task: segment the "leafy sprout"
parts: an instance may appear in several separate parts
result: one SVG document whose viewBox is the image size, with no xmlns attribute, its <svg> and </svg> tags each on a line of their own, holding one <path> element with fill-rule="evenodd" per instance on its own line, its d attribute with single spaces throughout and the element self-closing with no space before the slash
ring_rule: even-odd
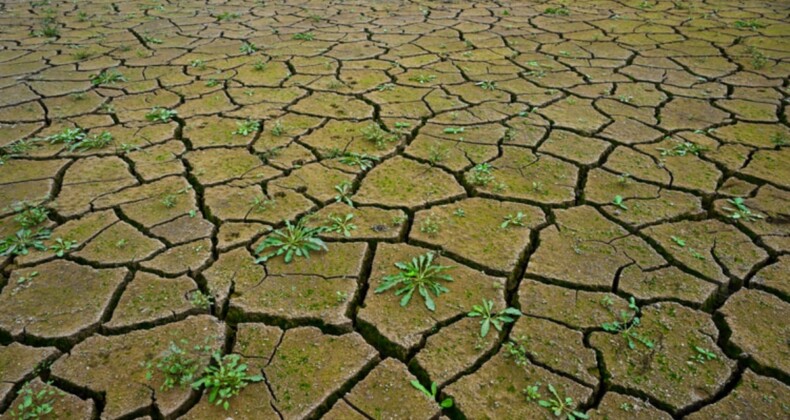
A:
<svg viewBox="0 0 790 420">
<path fill-rule="evenodd" d="M 317 235 L 326 229 L 322 227 L 316 228 L 312 228 L 305 226 L 305 219 L 301 219 L 294 225 L 290 224 L 287 220 L 285 230 L 277 229 L 264 240 L 256 249 L 257 258 L 255 262 L 264 262 L 273 257 L 284 255 L 284 259 L 285 263 L 289 263 L 293 260 L 294 256 L 309 258 L 309 251 L 329 250 L 326 245 Z M 274 250 L 269 252 L 263 253 L 267 248 L 274 248 Z"/>
<path fill-rule="evenodd" d="M 50 246 L 50 250 L 54 252 L 57 257 L 61 258 L 69 251 L 77 247 L 77 241 L 71 240 L 65 240 L 61 238 L 56 238 L 54 244 Z"/>
<path fill-rule="evenodd" d="M 552 411 L 555 417 L 563 417 L 569 420 L 584 419 L 588 419 L 589 416 L 579 411 L 575 411 L 575 405 L 573 399 L 569 396 L 564 398 L 560 396 L 552 384 L 548 384 L 548 387 L 553 397 L 547 400 L 539 400 L 538 403 L 541 407 L 545 407 Z"/>
<path fill-rule="evenodd" d="M 126 82 L 127 80 L 121 73 L 115 70 L 103 70 L 99 73 L 89 77 L 93 86 L 97 86 L 109 84 L 114 84 L 118 82 Z"/>
<path fill-rule="evenodd" d="M 374 163 L 380 159 L 378 157 L 365 154 L 347 153 L 338 159 L 343 164 L 351 166 L 357 166 L 364 171 L 369 169 L 373 167 Z"/>
<path fill-rule="evenodd" d="M 521 316 L 522 314 L 517 308 L 510 307 L 498 312 L 493 312 L 493 301 L 484 299 L 481 305 L 474 305 L 472 311 L 468 313 L 468 317 L 477 317 L 481 318 L 480 322 L 481 326 L 480 335 L 484 339 L 490 330 L 492 324 L 496 330 L 501 332 L 504 324 L 515 322 L 515 317 Z"/>
<path fill-rule="evenodd" d="M 400 305 L 405 307 L 410 301 L 415 290 L 422 296 L 427 309 L 435 312 L 435 304 L 431 296 L 432 292 L 437 298 L 443 293 L 450 292 L 439 281 L 452 282 L 452 276 L 443 273 L 453 267 L 433 264 L 434 255 L 431 251 L 418 257 L 414 257 L 411 262 L 398 262 L 394 264 L 399 270 L 398 274 L 384 276 L 382 283 L 374 292 L 380 294 L 396 287 L 395 296 L 401 296 Z"/>
<path fill-rule="evenodd" d="M 145 118 L 149 121 L 156 122 L 166 123 L 172 120 L 173 117 L 177 115 L 177 113 L 175 110 L 171 110 L 164 108 L 158 107 L 154 107 L 150 112 L 146 114 Z"/>
<path fill-rule="evenodd" d="M 238 135 L 247 136 L 253 133 L 258 131 L 260 128 L 260 123 L 257 121 L 248 119 L 248 120 L 241 122 L 236 122 L 237 129 L 232 133 Z"/>
<path fill-rule="evenodd" d="M 486 81 L 481 81 L 474 84 L 485 90 L 492 91 L 497 89 L 497 85 L 496 82 L 492 81 L 484 80 Z"/>
<path fill-rule="evenodd" d="M 44 387 L 37 391 L 34 391 L 29 382 L 25 384 L 17 395 L 22 397 L 22 402 L 15 407 L 11 407 L 9 411 L 11 418 L 27 420 L 28 419 L 37 419 L 47 417 L 53 413 L 55 400 L 54 398 L 56 390 L 49 386 Z"/>
<path fill-rule="evenodd" d="M 79 141 L 70 145 L 67 149 L 71 152 L 78 151 L 85 151 L 93 149 L 99 149 L 104 147 L 108 145 L 113 139 L 112 134 L 104 130 L 101 134 L 83 138 Z"/>
<path fill-rule="evenodd" d="M 342 233 L 344 237 L 351 237 L 351 231 L 356 230 L 357 226 L 351 222 L 354 217 L 354 215 L 350 213 L 343 216 L 339 216 L 332 214 L 328 216 L 329 223 L 331 222 L 327 229 L 328 232 L 335 232 Z"/>
<path fill-rule="evenodd" d="M 620 320 L 615 321 L 602 324 L 602 328 L 608 332 L 620 333 L 625 339 L 629 348 L 633 349 L 637 348 L 635 342 L 639 342 L 651 350 L 655 344 L 648 338 L 635 331 L 640 325 L 641 321 L 637 314 L 638 308 L 633 297 L 631 297 L 629 303 L 629 309 L 634 310 L 632 315 L 624 310 L 620 312 Z"/>
<path fill-rule="evenodd" d="M 728 216 L 732 219 L 737 220 L 743 220 L 751 222 L 765 218 L 761 214 L 753 213 L 746 205 L 744 199 L 740 197 L 737 197 L 732 199 L 728 199 L 727 202 L 733 205 L 735 208 L 727 207 L 723 209 L 731 212 L 732 213 Z"/>
<path fill-rule="evenodd" d="M 30 228 L 39 225 L 48 219 L 49 211 L 46 207 L 31 204 L 23 201 L 13 204 L 11 208 L 16 214 L 14 217 L 14 221 L 23 228 Z"/>
<path fill-rule="evenodd" d="M 469 175 L 469 179 L 472 184 L 478 186 L 486 186 L 493 182 L 495 178 L 492 173 L 493 168 L 490 164 L 486 163 L 480 163 L 473 167 Z"/>
<path fill-rule="evenodd" d="M 297 40 L 308 41 L 312 41 L 315 39 L 315 35 L 311 32 L 305 32 L 301 33 L 298 33 L 293 35 L 292 39 Z"/>
<path fill-rule="evenodd" d="M 254 43 L 244 42 L 240 48 L 240 52 L 244 53 L 245 54 L 252 54 L 258 51 L 258 47 Z"/>
<path fill-rule="evenodd" d="M 183 387 L 190 386 L 195 379 L 195 375 L 199 367 L 197 361 L 193 358 L 183 349 L 178 344 L 171 342 L 166 350 L 156 363 L 155 365 L 150 361 L 146 363 L 146 378 L 149 382 L 152 378 L 154 368 L 163 374 L 164 380 L 159 389 L 163 391 L 167 391 L 175 387 Z M 181 344 L 187 344 L 186 340 L 181 340 Z"/>
<path fill-rule="evenodd" d="M 612 201 L 612 204 L 624 210 L 628 210 L 628 207 L 624 204 L 624 200 L 622 196 L 618 195 L 616 195 Z"/>
<path fill-rule="evenodd" d="M 219 353 L 214 353 L 212 356 L 217 366 L 211 365 L 205 368 L 204 372 L 204 376 L 192 384 L 193 389 L 198 389 L 204 385 L 208 393 L 208 401 L 217 405 L 221 405 L 226 411 L 229 407 L 229 399 L 236 395 L 250 383 L 263 381 L 263 375 L 249 375 L 247 372 L 247 365 L 239 363 L 240 359 L 240 355 L 232 354 L 221 357 Z"/>
<path fill-rule="evenodd" d="M 522 212 L 518 212 L 514 215 L 509 213 L 504 219 L 504 222 L 500 224 L 500 228 L 505 229 L 509 227 L 510 225 L 523 227 L 525 225 L 524 220 L 526 216 Z"/>
<path fill-rule="evenodd" d="M 431 383 L 430 391 L 423 386 L 417 379 L 410 381 L 410 382 L 413 387 L 418 390 L 431 399 L 435 401 L 437 396 L 437 384 L 434 382 Z M 442 408 L 449 408 L 453 406 L 453 402 L 452 398 L 446 398 L 439 403 Z"/>
<path fill-rule="evenodd" d="M 352 186 L 351 182 L 345 180 L 338 184 L 334 188 L 337 193 L 338 194 L 334 197 L 336 202 L 340 202 L 344 203 L 353 208 L 354 206 L 353 202 L 351 198 L 352 190 Z"/>
<path fill-rule="evenodd" d="M 0 240 L 0 256 L 17 255 L 28 255 L 30 247 L 41 251 L 46 251 L 47 248 L 43 241 L 50 237 L 50 231 L 45 229 L 40 229 L 36 232 L 23 228 L 12 235 Z"/>
</svg>

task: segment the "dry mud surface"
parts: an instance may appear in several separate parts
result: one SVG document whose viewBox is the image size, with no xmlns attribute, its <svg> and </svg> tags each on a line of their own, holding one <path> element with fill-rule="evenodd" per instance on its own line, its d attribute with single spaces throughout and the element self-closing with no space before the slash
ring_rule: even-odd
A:
<svg viewBox="0 0 790 420">
<path fill-rule="evenodd" d="M 790 418 L 790 138 L 787 76 L 790 72 L 789 1 L 299 1 L 11 1 L 0 2 L 0 315 L 0 419 L 13 419 L 26 391 L 45 396 L 52 418 L 329 419 L 550 419 L 552 399 L 561 401 L 560 415 L 598 419 Z M 181 346 L 200 376 L 214 352 L 238 355 L 261 380 L 244 388 L 226 410 L 211 404 L 206 391 L 187 386 L 162 389 L 163 373 L 149 367 L 167 357 L 171 345 Z M 393 292 L 375 292 L 396 267 L 430 251 L 452 280 L 430 311 L 417 293 L 406 307 Z M 256 263 L 256 247 L 278 230 L 298 221 L 319 231 L 328 249 L 286 263 L 281 255 Z M 480 320 L 466 314 L 485 301 L 496 311 L 517 307 L 524 315 L 482 338 Z M 436 396 L 422 394 L 410 381 L 437 386 Z"/>
</svg>

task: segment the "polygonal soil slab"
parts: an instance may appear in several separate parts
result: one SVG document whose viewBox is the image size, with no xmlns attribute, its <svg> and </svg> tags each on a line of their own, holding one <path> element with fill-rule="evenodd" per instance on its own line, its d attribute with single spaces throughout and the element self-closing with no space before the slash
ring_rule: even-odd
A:
<svg viewBox="0 0 790 420">
<path fill-rule="evenodd" d="M 674 303 L 661 303 L 643 307 L 640 326 L 632 327 L 632 332 L 653 342 L 653 349 L 634 338 L 634 348 L 630 348 L 625 336 L 604 332 L 594 332 L 590 338 L 590 343 L 603 357 L 607 380 L 615 390 L 627 390 L 648 396 L 670 411 L 676 413 L 718 393 L 731 378 L 735 365 L 716 345 L 718 331 L 709 315 Z"/>
<path fill-rule="evenodd" d="M 281 171 L 265 165 L 259 158 L 243 148 L 224 148 L 220 149 L 214 149 L 191 151 L 185 155 L 194 174 L 200 184 L 204 186 L 210 186 L 230 181 L 235 181 L 241 185 L 247 185 L 261 182 L 278 175 Z"/>
<path fill-rule="evenodd" d="M 623 228 L 601 216 L 593 207 L 583 206 L 555 211 L 557 225 L 548 227 L 540 231 L 540 245 L 530 259 L 527 274 L 543 277 L 560 282 L 608 290 L 613 284 L 617 272 L 626 265 L 635 264 L 644 269 L 661 265 L 664 261 L 648 244 L 638 237 L 631 235 Z"/>
<path fill-rule="evenodd" d="M 772 378 L 762 377 L 747 369 L 734 389 L 724 398 L 686 417 L 691 420 L 740 418 L 744 419 L 773 418 L 777 419 L 786 417 L 788 412 L 788 401 L 790 401 L 790 387 Z"/>
<path fill-rule="evenodd" d="M 373 117 L 373 108 L 364 102 L 352 97 L 325 92 L 317 92 L 301 100 L 289 108 L 289 110 L 309 115 L 339 119 L 363 119 Z"/>
<path fill-rule="evenodd" d="M 731 332 L 729 343 L 733 346 L 736 353 L 748 356 L 756 368 L 778 371 L 785 375 L 790 374 L 790 350 L 787 345 L 787 338 L 790 334 L 790 325 L 784 321 L 790 313 L 790 305 L 769 293 L 744 288 L 730 297 L 719 311 L 724 316 L 724 320 Z"/>
<path fill-rule="evenodd" d="M 275 405 L 284 418 L 301 418 L 311 416 L 333 396 L 338 394 L 348 382 L 368 370 L 377 359 L 377 351 L 369 345 L 356 333 L 334 336 L 322 334 L 317 328 L 303 327 L 286 331 L 271 363 L 263 370 L 276 400 Z"/>
<path fill-rule="evenodd" d="M 470 198 L 450 204 L 435 207 L 417 212 L 409 235 L 413 240 L 438 247 L 452 254 L 496 272 L 509 275 L 521 259 L 529 246 L 532 229 L 544 223 L 545 219 L 541 210 L 535 207 L 514 203 L 509 203 L 480 198 Z M 509 216 L 515 219 L 519 213 L 523 216 L 517 224 L 511 223 L 503 229 L 502 224 Z M 434 232 L 429 229 L 435 226 L 439 232 Z"/>
<path fill-rule="evenodd" d="M 606 393 L 596 409 L 588 412 L 588 416 L 592 419 L 627 420 L 638 418 L 662 420 L 671 420 L 672 418 L 669 414 L 658 409 L 647 402 L 641 399 L 611 391 Z"/>
<path fill-rule="evenodd" d="M 438 404 L 413 387 L 409 382 L 416 379 L 402 363 L 392 358 L 388 358 L 382 362 L 348 393 L 344 398 L 360 411 L 372 418 L 379 418 L 428 419 L 435 418 L 440 412 Z"/>
<path fill-rule="evenodd" d="M 449 200 L 464 194 L 464 190 L 455 180 L 452 176 L 442 170 L 401 157 L 395 157 L 378 165 L 368 173 L 354 197 L 354 201 L 363 204 L 380 205 L 388 207 L 399 207 L 420 208 L 443 201 Z"/>
<path fill-rule="evenodd" d="M 491 277 L 445 258 L 435 257 L 433 264 L 453 267 L 443 272 L 452 277 L 453 282 L 439 282 L 450 290 L 438 297 L 432 296 L 437 310 L 431 311 L 426 308 L 422 298 L 416 291 L 406 307 L 400 306 L 401 296 L 393 295 L 398 286 L 383 293 L 375 293 L 385 275 L 393 275 L 399 270 L 393 265 L 398 262 L 411 263 L 412 259 L 425 254 L 428 250 L 404 244 L 378 244 L 369 280 L 369 289 L 357 319 L 361 323 L 362 331 L 384 348 L 397 354 L 404 355 L 419 344 L 424 334 L 438 325 L 465 314 L 484 299 L 493 301 L 497 308 L 504 308 L 504 279 Z"/>
<path fill-rule="evenodd" d="M 15 270 L 10 280 L 11 286 L 5 287 L 0 295 L 0 329 L 16 337 L 29 337 L 40 340 L 56 340 L 60 342 L 75 342 L 97 329 L 115 295 L 128 274 L 128 270 L 124 268 L 100 270 L 63 260 L 56 260 L 32 268 Z"/>
<path fill-rule="evenodd" d="M 145 235 L 126 222 L 118 222 L 103 231 L 89 242 L 79 251 L 73 255 L 101 265 L 113 265 L 138 262 L 149 258 L 165 248 L 164 244 L 157 240 Z"/>
<path fill-rule="evenodd" d="M 63 179 L 62 187 L 54 204 L 58 208 L 58 212 L 65 216 L 74 216 L 89 211 L 91 203 L 94 199 L 129 186 L 137 184 L 137 180 L 129 172 L 127 165 L 124 161 L 116 157 L 99 158 L 89 157 L 77 161 L 67 169 Z"/>
<path fill-rule="evenodd" d="M 534 365 L 527 361 L 520 365 L 508 354 L 507 350 L 502 349 L 490 360 L 475 372 L 446 387 L 443 391 L 454 399 L 455 404 L 468 418 L 513 419 L 554 419 L 552 412 L 538 404 L 536 400 L 528 400 L 524 392 L 527 387 L 538 386 L 542 399 L 551 398 L 547 385 L 552 385 L 563 399 L 567 397 L 572 398 L 574 408 L 589 401 L 592 396 L 592 390 L 571 380 Z"/>
<path fill-rule="evenodd" d="M 575 329 L 586 330 L 599 327 L 604 323 L 613 321 L 613 314 L 616 316 L 625 310 L 630 316 L 633 312 L 628 307 L 626 300 L 612 293 L 591 292 L 544 284 L 524 278 L 518 290 L 519 306 L 524 314 L 540 318 L 544 318 Z"/>
<path fill-rule="evenodd" d="M 159 324 L 176 318 L 196 309 L 188 300 L 188 294 L 192 291 L 197 289 L 195 282 L 187 276 L 183 276 L 172 279 L 167 279 L 148 272 L 137 271 L 133 280 L 126 287 L 114 311 L 110 322 L 103 325 L 107 328 L 112 329 L 128 328 L 132 326 Z"/>
<path fill-rule="evenodd" d="M 349 214 L 353 216 L 347 225 L 347 234 L 342 228 L 324 232 L 320 235 L 326 238 L 341 239 L 348 238 L 357 240 L 387 239 L 392 240 L 402 237 L 405 231 L 407 216 L 402 210 L 387 210 L 371 206 L 351 208 L 344 203 L 334 203 L 323 208 L 315 213 L 308 223 L 309 226 L 323 226 L 329 228 L 338 228 L 336 220 L 346 223 L 345 219 Z"/>
<path fill-rule="evenodd" d="M 52 367 L 52 374 L 60 380 L 105 395 L 106 404 L 102 415 L 110 419 L 125 416 L 138 416 L 148 412 L 152 404 L 156 404 L 163 415 L 168 416 L 183 408 L 189 400 L 192 391 L 188 388 L 176 387 L 168 391 L 161 391 L 160 386 L 164 378 L 161 373 L 154 368 L 152 380 L 146 380 L 146 363 L 158 360 L 173 342 L 187 352 L 187 357 L 194 359 L 200 372 L 208 364 L 211 352 L 220 350 L 225 338 L 225 329 L 223 324 L 208 316 L 196 316 L 180 322 L 147 330 L 135 331 L 124 335 L 107 337 L 98 335 L 91 337 L 74 347 L 68 355 L 58 360 Z M 194 346 L 204 346 L 208 351 L 195 350 Z"/>
<path fill-rule="evenodd" d="M 269 259 L 265 264 L 267 275 L 258 285 L 242 290 L 236 290 L 230 301 L 229 315 L 232 319 L 255 320 L 276 320 L 277 323 L 291 325 L 308 322 L 320 325 L 327 325 L 346 330 L 351 330 L 351 320 L 349 316 L 352 301 L 357 293 L 358 280 L 368 251 L 366 243 L 331 243 L 328 252 L 314 253 L 308 260 L 298 257 L 290 264 L 283 263 L 282 257 Z"/>
</svg>

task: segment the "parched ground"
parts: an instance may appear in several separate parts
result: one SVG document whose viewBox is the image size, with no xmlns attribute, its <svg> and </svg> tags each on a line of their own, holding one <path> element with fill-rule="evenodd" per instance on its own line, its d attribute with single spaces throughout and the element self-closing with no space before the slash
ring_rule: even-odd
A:
<svg viewBox="0 0 790 420">
<path fill-rule="evenodd" d="M 53 418 L 328 419 L 550 419 L 555 415 L 604 419 L 777 419 L 790 417 L 790 143 L 788 92 L 790 68 L 789 1 L 300 1 L 9 1 L 0 2 L 0 404 L 0 419 L 15 418 L 38 406 Z M 209 402 L 210 392 L 189 387 L 211 362 L 211 353 L 240 356 L 250 375 L 262 375 L 231 399 L 228 411 Z M 405 306 L 395 291 L 378 289 L 406 263 L 430 252 L 451 281 L 432 278 L 449 290 L 433 297 L 433 311 L 418 291 Z M 259 246 L 292 226 L 322 239 L 328 247 L 287 263 L 281 255 L 257 262 Z M 495 317 L 514 307 L 523 314 L 483 334 L 480 318 L 466 316 L 477 305 L 490 305 Z M 174 350 L 195 375 L 170 389 L 161 387 Z"/>
</svg>

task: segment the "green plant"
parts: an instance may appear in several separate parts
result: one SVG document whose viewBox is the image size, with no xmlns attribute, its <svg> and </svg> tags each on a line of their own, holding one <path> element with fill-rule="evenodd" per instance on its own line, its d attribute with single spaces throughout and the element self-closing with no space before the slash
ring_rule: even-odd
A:
<svg viewBox="0 0 790 420">
<path fill-rule="evenodd" d="M 301 33 L 293 34 L 292 39 L 297 40 L 308 41 L 312 41 L 315 39 L 315 35 L 311 32 L 305 32 Z"/>
<path fill-rule="evenodd" d="M 259 382 L 263 380 L 263 375 L 249 375 L 247 372 L 247 365 L 239 363 L 240 359 L 240 355 L 232 354 L 221 357 L 219 353 L 214 353 L 212 357 L 217 366 L 211 365 L 205 368 L 203 377 L 192 384 L 193 389 L 198 389 L 204 385 L 208 393 L 208 401 L 217 405 L 221 405 L 226 411 L 229 407 L 229 399 L 236 395 L 250 383 Z"/>
<path fill-rule="evenodd" d="M 613 204 L 623 210 L 628 210 L 628 207 L 624 204 L 624 200 L 622 196 L 618 195 L 616 195 L 612 201 L 612 205 Z"/>
<path fill-rule="evenodd" d="M 153 377 L 154 368 L 163 374 L 164 380 L 159 390 L 167 391 L 175 387 L 186 387 L 191 385 L 195 379 L 195 375 L 199 367 L 197 360 L 189 356 L 187 352 L 174 342 L 170 342 L 168 348 L 155 364 L 151 361 L 146 362 L 146 380 L 150 381 Z M 180 340 L 181 346 L 189 343 L 185 340 Z"/>
<path fill-rule="evenodd" d="M 549 15 L 553 15 L 566 16 L 570 15 L 570 11 L 564 6 L 561 6 L 557 7 L 549 7 L 544 10 L 544 14 Z"/>
<path fill-rule="evenodd" d="M 522 212 L 518 212 L 515 215 L 509 214 L 504 218 L 504 222 L 500 224 L 500 228 L 505 229 L 511 225 L 517 226 L 521 226 L 521 227 L 525 226 L 524 220 L 526 216 Z"/>
<path fill-rule="evenodd" d="M 429 83 L 433 81 L 438 77 L 434 75 L 430 75 L 420 74 L 421 75 L 414 76 L 409 78 L 410 81 L 416 82 L 422 84 Z"/>
<path fill-rule="evenodd" d="M 790 139 L 787 134 L 779 132 L 777 132 L 772 135 L 770 140 L 774 145 L 779 146 L 783 146 L 789 143 Z"/>
<path fill-rule="evenodd" d="M 396 287 L 395 296 L 401 296 L 400 305 L 405 307 L 409 302 L 415 290 L 422 296 L 427 309 L 435 312 L 435 304 L 431 296 L 432 292 L 437 298 L 442 294 L 450 291 L 440 283 L 440 281 L 453 282 L 452 276 L 443 273 L 453 267 L 433 264 L 434 255 L 431 251 L 418 257 L 414 257 L 411 262 L 398 262 L 394 264 L 399 270 L 397 274 L 384 276 L 381 285 L 374 290 L 376 294 L 382 293 Z"/>
<path fill-rule="evenodd" d="M 66 128 L 61 132 L 44 138 L 44 141 L 47 141 L 51 144 L 60 144 L 58 143 L 72 144 L 82 140 L 87 136 L 86 132 L 80 128 Z"/>
<path fill-rule="evenodd" d="M 15 255 L 28 255 L 30 247 L 41 251 L 46 251 L 47 248 L 43 241 L 50 237 L 50 231 L 45 229 L 40 229 L 34 232 L 29 229 L 24 228 L 19 230 L 14 234 L 0 240 L 0 256 Z"/>
<path fill-rule="evenodd" d="M 248 120 L 241 122 L 236 122 L 237 129 L 232 134 L 237 135 L 247 136 L 253 133 L 258 131 L 260 128 L 260 122 L 253 120 L 248 119 Z"/>
<path fill-rule="evenodd" d="M 352 187 L 353 187 L 352 183 L 347 180 L 345 180 L 338 184 L 334 188 L 337 194 L 334 198 L 336 202 L 342 202 L 353 208 L 354 206 L 351 196 L 353 194 Z"/>
<path fill-rule="evenodd" d="M 273 207 L 276 203 L 274 199 L 269 199 L 267 196 L 261 195 L 254 197 L 250 202 L 251 206 L 251 212 L 258 213 L 263 212 Z"/>
<path fill-rule="evenodd" d="M 485 90 L 492 91 L 497 89 L 497 87 L 496 82 L 492 81 L 489 81 L 485 80 L 487 81 L 482 81 L 475 83 L 475 85 L 480 87 Z"/>
<path fill-rule="evenodd" d="M 309 258 L 309 251 L 328 250 L 327 245 L 317 236 L 326 229 L 322 227 L 316 228 L 310 228 L 304 225 L 305 219 L 303 218 L 293 225 L 286 221 L 286 225 L 285 230 L 277 229 L 271 234 L 257 247 L 255 252 L 258 256 L 255 262 L 264 262 L 273 257 L 283 255 L 285 263 L 290 263 L 295 256 Z M 267 253 L 262 253 L 268 248 L 275 248 L 275 250 Z"/>
<path fill-rule="evenodd" d="M 327 232 L 335 232 L 342 233 L 346 237 L 351 237 L 351 231 L 356 230 L 357 226 L 352 223 L 351 222 L 354 217 L 354 214 L 349 213 L 342 217 L 331 214 L 328 216 L 328 220 L 332 223 L 327 227 Z"/>
<path fill-rule="evenodd" d="M 54 410 L 54 397 L 56 393 L 55 389 L 49 386 L 43 387 L 39 391 L 35 392 L 29 383 L 25 383 L 17 395 L 22 397 L 22 402 L 15 407 L 11 407 L 9 411 L 11 418 L 23 420 L 38 419 L 46 417 L 49 418 Z M 61 396 L 64 393 L 60 392 Z"/>
<path fill-rule="evenodd" d="M 268 64 L 259 59 L 254 62 L 253 64 L 253 69 L 256 71 L 263 71 L 266 69 L 267 65 Z"/>
<path fill-rule="evenodd" d="M 16 214 L 14 217 L 14 221 L 23 228 L 29 228 L 37 226 L 47 220 L 50 211 L 45 207 L 32 204 L 25 201 L 12 204 L 11 208 Z"/>
<path fill-rule="evenodd" d="M 480 335 L 483 339 L 486 337 L 492 324 L 496 330 L 501 332 L 504 324 L 515 322 L 515 317 L 523 315 L 517 308 L 508 307 L 501 311 L 497 312 L 493 312 L 493 301 L 484 299 L 481 305 L 474 305 L 472 311 L 467 314 L 470 317 L 481 317 L 480 324 L 481 324 Z"/>
<path fill-rule="evenodd" d="M 244 42 L 240 48 L 240 52 L 244 53 L 245 54 L 252 54 L 258 51 L 258 47 L 255 44 L 247 42 Z"/>
<path fill-rule="evenodd" d="M 732 212 L 729 216 L 731 219 L 738 220 L 742 219 L 751 222 L 764 218 L 761 214 L 753 213 L 746 205 L 744 199 L 740 197 L 735 197 L 737 198 L 729 199 L 726 201 L 734 206 L 734 208 L 728 207 L 723 207 L 723 209 Z"/>
<path fill-rule="evenodd" d="M 396 85 L 392 83 L 386 83 L 379 85 L 375 88 L 379 91 L 390 91 L 395 89 Z"/>
<path fill-rule="evenodd" d="M 685 142 L 677 144 L 670 149 L 658 148 L 661 152 L 661 156 L 685 156 L 689 154 L 698 155 L 707 149 L 694 143 L 690 142 Z"/>
<path fill-rule="evenodd" d="M 448 127 L 443 130 L 443 133 L 448 134 L 459 134 L 464 132 L 466 130 L 462 127 Z"/>
<path fill-rule="evenodd" d="M 734 22 L 734 27 L 741 29 L 747 29 L 754 30 L 767 27 L 766 25 L 754 19 L 748 20 L 738 20 Z"/>
<path fill-rule="evenodd" d="M 171 110 L 164 108 L 158 107 L 154 107 L 145 117 L 148 121 L 166 123 L 172 120 L 177 114 L 176 110 Z"/>
<path fill-rule="evenodd" d="M 768 57 L 756 48 L 753 46 L 749 46 L 747 50 L 751 57 L 751 64 L 754 69 L 761 69 L 765 67 L 768 62 Z"/>
<path fill-rule="evenodd" d="M 61 238 L 56 238 L 54 244 L 50 246 L 50 250 L 54 252 L 57 257 L 62 257 L 69 251 L 77 247 L 77 241 L 69 240 L 65 240 Z"/>
<path fill-rule="evenodd" d="M 222 21 L 231 20 L 241 17 L 241 13 L 233 13 L 225 11 L 219 14 L 215 15 L 218 21 Z"/>
<path fill-rule="evenodd" d="M 59 36 L 60 32 L 58 27 L 48 22 L 43 25 L 41 30 L 33 31 L 31 33 L 32 36 L 38 37 L 42 37 L 53 38 Z"/>
<path fill-rule="evenodd" d="M 206 88 L 207 87 L 215 87 L 219 85 L 220 83 L 220 81 L 216 79 L 212 78 L 205 83 Z"/>
<path fill-rule="evenodd" d="M 197 290 L 190 294 L 189 301 L 192 305 L 201 309 L 208 309 L 212 305 L 214 300 L 213 296 L 205 294 L 199 290 Z"/>
<path fill-rule="evenodd" d="M 177 203 L 177 195 L 173 194 L 166 194 L 160 201 L 160 202 L 164 207 L 169 208 L 174 208 Z"/>
<path fill-rule="evenodd" d="M 76 60 L 83 60 L 88 58 L 92 56 L 93 53 L 89 50 L 80 48 L 81 49 L 79 49 L 70 55 Z"/>
<path fill-rule="evenodd" d="M 77 142 L 70 145 L 68 150 L 72 152 L 77 151 L 85 151 L 93 149 L 99 149 L 104 147 L 108 145 L 113 139 L 112 134 L 104 130 L 101 134 L 90 137 L 85 137 L 81 140 Z"/>
<path fill-rule="evenodd" d="M 339 161 L 346 165 L 353 166 L 357 166 L 363 171 L 367 170 L 373 167 L 375 161 L 379 161 L 378 157 L 365 154 L 359 154 L 350 152 L 340 157 Z"/>
<path fill-rule="evenodd" d="M 456 208 L 458 209 L 454 210 L 453 215 L 457 217 L 465 217 L 466 215 L 465 210 L 461 208 Z"/>
<path fill-rule="evenodd" d="M 474 185 L 479 186 L 486 186 L 494 181 L 494 177 L 492 173 L 493 168 L 490 164 L 486 163 L 481 163 L 474 166 L 470 172 L 469 177 L 470 182 Z"/>
<path fill-rule="evenodd" d="M 194 68 L 196 68 L 202 70 L 206 68 L 206 65 L 204 60 L 199 59 L 195 59 L 191 61 L 189 65 Z"/>
<path fill-rule="evenodd" d="M 163 42 L 164 41 L 160 39 L 149 35 L 145 35 L 142 37 L 144 42 L 152 44 L 162 44 Z"/>
<path fill-rule="evenodd" d="M 602 328 L 608 332 L 620 333 L 625 339 L 629 348 L 632 349 L 636 348 L 635 340 L 651 350 L 655 344 L 648 338 L 638 333 L 636 330 L 640 325 L 640 319 L 637 315 L 639 309 L 632 296 L 629 301 L 629 309 L 633 310 L 633 315 L 624 310 L 620 311 L 620 321 L 616 320 L 612 322 L 602 324 Z"/>
<path fill-rule="evenodd" d="M 569 397 L 562 398 L 558 393 L 552 384 L 548 384 L 548 388 L 553 397 L 548 400 L 538 400 L 538 404 L 542 407 L 549 409 L 553 413 L 555 417 L 563 417 L 569 420 L 584 419 L 588 419 L 589 416 L 575 409 L 575 405 L 573 399 Z"/>
<path fill-rule="evenodd" d="M 99 73 L 94 75 L 90 75 L 89 78 L 93 86 L 97 86 L 109 84 L 114 84 L 118 82 L 126 82 L 127 80 L 121 73 L 115 70 L 103 70 Z"/>
<path fill-rule="evenodd" d="M 528 363 L 528 359 L 526 356 L 526 349 L 523 345 L 518 343 L 514 341 L 509 341 L 504 345 L 506 352 L 504 357 L 512 358 L 517 366 L 524 366 Z"/>
<path fill-rule="evenodd" d="M 398 140 L 398 136 L 386 131 L 377 123 L 371 123 L 362 129 L 362 134 L 365 139 L 375 144 L 376 148 L 380 149 L 384 149 L 389 142 L 394 142 Z"/>
<path fill-rule="evenodd" d="M 271 130 L 272 135 L 277 136 L 277 137 L 281 136 L 287 132 L 287 130 L 279 119 L 275 121 L 274 125 Z"/>
<path fill-rule="evenodd" d="M 423 386 L 417 379 L 410 381 L 410 382 L 413 387 L 421 392 L 432 400 L 436 401 L 437 395 L 437 384 L 434 382 L 431 383 L 431 387 L 430 391 Z M 453 400 L 450 398 L 446 398 L 439 403 L 442 408 L 449 408 L 453 406 Z"/>
</svg>

